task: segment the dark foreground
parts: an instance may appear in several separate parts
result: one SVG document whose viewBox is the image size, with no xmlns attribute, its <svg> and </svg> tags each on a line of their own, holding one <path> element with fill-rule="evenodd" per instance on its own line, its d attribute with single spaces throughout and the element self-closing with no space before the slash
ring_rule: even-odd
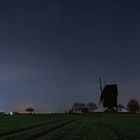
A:
<svg viewBox="0 0 140 140">
<path fill-rule="evenodd" d="M 113 114 L 107 115 L 103 114 L 99 115 L 98 114 L 92 115 L 39 115 L 21 115 L 9 116 L 1 115 L 0 118 L 0 140 L 140 140 L 140 116 L 138 115 L 121 114 L 117 115 Z"/>
</svg>

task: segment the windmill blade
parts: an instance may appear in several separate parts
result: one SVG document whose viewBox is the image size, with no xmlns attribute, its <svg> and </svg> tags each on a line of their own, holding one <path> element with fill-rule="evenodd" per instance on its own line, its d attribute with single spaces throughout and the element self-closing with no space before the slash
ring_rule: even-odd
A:
<svg viewBox="0 0 140 140">
<path fill-rule="evenodd" d="M 102 101 L 101 97 L 102 99 L 102 95 L 103 91 L 102 86 L 101 77 L 99 77 L 99 82 L 101 94 L 99 101 L 99 105 L 100 105 Z"/>
<path fill-rule="evenodd" d="M 99 82 L 101 94 L 102 94 L 103 90 L 102 88 L 101 77 L 99 77 Z"/>
</svg>

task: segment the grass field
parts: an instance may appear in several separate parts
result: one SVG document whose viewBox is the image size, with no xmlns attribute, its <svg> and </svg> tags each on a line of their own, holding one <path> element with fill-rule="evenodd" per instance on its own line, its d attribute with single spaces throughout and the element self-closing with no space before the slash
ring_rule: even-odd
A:
<svg viewBox="0 0 140 140">
<path fill-rule="evenodd" d="M 140 118 L 139 116 L 115 115 L 88 115 L 84 116 L 80 115 L 21 115 L 9 116 L 1 115 L 0 118 L 0 140 L 140 140 Z"/>
</svg>

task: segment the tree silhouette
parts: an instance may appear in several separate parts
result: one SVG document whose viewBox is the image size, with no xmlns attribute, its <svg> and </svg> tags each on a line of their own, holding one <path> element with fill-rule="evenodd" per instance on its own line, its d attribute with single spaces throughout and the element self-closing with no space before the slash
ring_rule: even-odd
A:
<svg viewBox="0 0 140 140">
<path fill-rule="evenodd" d="M 31 107 L 29 107 L 24 110 L 32 114 L 34 111 L 35 110 Z"/>
<path fill-rule="evenodd" d="M 140 106 L 137 100 L 133 99 L 129 100 L 129 101 L 127 105 L 127 109 L 128 108 L 130 112 L 135 112 L 139 111 L 140 107 Z"/>
<path fill-rule="evenodd" d="M 86 111 L 85 107 L 86 109 L 86 105 L 84 103 L 80 103 L 76 102 L 77 103 L 74 103 L 71 110 L 70 111 L 70 112 L 79 113 L 85 113 Z M 87 107 L 87 109 L 88 109 L 88 108 Z"/>
<path fill-rule="evenodd" d="M 72 111 L 77 111 L 75 112 L 80 111 L 80 103 L 76 103 L 78 102 L 74 103 L 72 107 Z"/>
<path fill-rule="evenodd" d="M 88 107 L 82 107 L 81 110 L 82 113 L 88 113 L 89 111 Z"/>
<path fill-rule="evenodd" d="M 98 109 L 97 105 L 94 103 L 90 102 L 90 104 L 89 102 L 87 106 L 90 112 L 93 112 Z"/>
<path fill-rule="evenodd" d="M 75 103 L 74 103 L 71 110 L 70 109 L 70 113 L 74 112 L 75 113 L 86 113 L 90 111 L 90 112 L 94 112 L 97 108 L 98 109 L 97 105 L 96 104 L 91 102 L 87 104 L 83 103 L 79 103 L 77 102 Z"/>
</svg>

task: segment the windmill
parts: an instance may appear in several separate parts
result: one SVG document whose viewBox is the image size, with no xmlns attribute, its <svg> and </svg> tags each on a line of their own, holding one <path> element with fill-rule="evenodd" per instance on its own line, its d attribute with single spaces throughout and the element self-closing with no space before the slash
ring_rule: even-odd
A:
<svg viewBox="0 0 140 140">
<path fill-rule="evenodd" d="M 117 110 L 117 101 L 118 91 L 117 84 L 104 85 L 103 89 L 102 87 L 101 78 L 99 78 L 99 82 L 101 94 L 100 96 L 99 103 L 100 105 L 102 102 L 103 107 L 106 109 L 105 112 L 116 112 Z"/>
</svg>

